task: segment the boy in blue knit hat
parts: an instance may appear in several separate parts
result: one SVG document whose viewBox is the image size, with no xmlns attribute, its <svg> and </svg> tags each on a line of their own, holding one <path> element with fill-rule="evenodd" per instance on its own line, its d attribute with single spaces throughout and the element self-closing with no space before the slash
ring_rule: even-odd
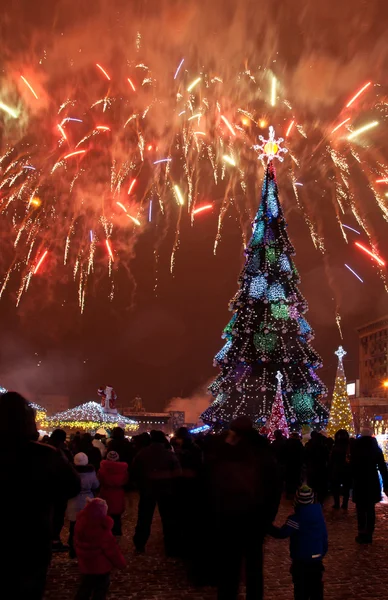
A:
<svg viewBox="0 0 388 600">
<path fill-rule="evenodd" d="M 295 513 L 288 517 L 285 524 L 281 527 L 271 526 L 269 532 L 274 537 L 280 539 L 290 538 L 290 554 L 292 561 L 291 572 L 293 579 L 295 600 L 323 600 L 323 587 L 322 576 L 324 569 L 322 561 L 328 549 L 328 542 L 327 531 L 321 505 L 314 503 L 314 491 L 306 485 L 304 485 L 297 490 L 294 503 Z"/>
</svg>

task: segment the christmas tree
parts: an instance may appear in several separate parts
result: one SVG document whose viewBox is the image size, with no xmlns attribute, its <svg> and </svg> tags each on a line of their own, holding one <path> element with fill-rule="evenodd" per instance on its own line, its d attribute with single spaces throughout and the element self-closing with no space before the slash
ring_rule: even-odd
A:
<svg viewBox="0 0 388 600">
<path fill-rule="evenodd" d="M 289 437 L 289 430 L 285 414 L 283 401 L 282 394 L 281 382 L 283 377 L 279 370 L 276 376 L 278 381 L 276 395 L 272 407 L 270 418 L 267 426 L 268 430 L 268 439 L 272 441 L 275 437 L 274 435 L 275 431 L 280 430 L 284 436 Z"/>
<path fill-rule="evenodd" d="M 330 437 L 334 437 L 335 433 L 340 429 L 346 429 L 351 436 L 354 436 L 355 432 L 354 428 L 353 417 L 347 392 L 346 379 L 343 364 L 343 358 L 346 354 L 346 351 L 340 345 L 338 349 L 335 353 L 338 358 L 338 364 L 332 401 L 329 420 L 327 428 L 327 432 Z"/>
<path fill-rule="evenodd" d="M 278 197 L 274 159 L 285 150 L 278 146 L 283 140 L 275 140 L 272 127 L 269 140 L 263 140 L 261 158 L 266 157 L 268 161 L 263 183 L 261 202 L 253 224 L 253 233 L 245 251 L 246 261 L 239 279 L 239 289 L 229 305 L 233 315 L 224 332 L 225 344 L 215 357 L 215 364 L 220 367 L 220 374 L 209 388 L 215 400 L 202 415 L 203 422 L 226 425 L 234 418 L 240 415 L 249 416 L 258 427 L 263 426 L 270 416 L 276 392 L 275 375 L 279 370 L 284 378 L 283 399 L 287 420 L 293 430 L 305 423 L 311 424 L 315 427 L 326 423 L 328 414 L 320 399 L 327 390 L 316 374 L 316 369 L 321 366 L 321 359 L 308 342 L 313 339 L 312 329 L 303 316 L 307 310 L 307 302 L 296 285 L 300 282 L 298 273 L 292 259 L 295 251 L 286 232 L 286 224 Z"/>
</svg>

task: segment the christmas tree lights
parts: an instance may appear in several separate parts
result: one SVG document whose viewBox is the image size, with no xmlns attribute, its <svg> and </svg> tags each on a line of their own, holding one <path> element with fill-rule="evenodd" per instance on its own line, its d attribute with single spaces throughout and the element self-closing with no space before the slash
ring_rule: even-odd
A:
<svg viewBox="0 0 388 600">
<path fill-rule="evenodd" d="M 254 221 L 252 236 L 245 251 L 246 261 L 239 279 L 239 289 L 229 305 L 233 315 L 223 333 L 226 343 L 213 360 L 220 369 L 220 373 L 209 389 L 215 400 L 202 415 L 202 420 L 209 425 L 216 423 L 226 427 L 231 420 L 240 415 L 248 415 L 259 428 L 269 420 L 277 390 L 275 375 L 279 372 L 283 377 L 282 396 L 286 418 L 290 427 L 297 430 L 304 423 L 317 427 L 326 425 L 328 415 L 327 410 L 321 400 L 327 390 L 314 371 L 321 366 L 322 360 L 309 343 L 313 338 L 313 331 L 304 317 L 308 304 L 298 288 L 300 278 L 292 259 L 295 252 L 286 231 L 286 224 L 278 197 L 274 158 L 279 158 L 281 139 L 275 140 L 274 132 L 271 127 L 269 140 L 261 139 L 261 145 L 257 147 L 268 161 L 263 183 L 261 201 Z"/>
<path fill-rule="evenodd" d="M 139 427 L 138 423 L 120 414 L 110 414 L 105 412 L 99 403 L 95 402 L 88 402 L 86 403 L 59 413 L 51 417 L 46 417 L 42 423 L 45 428 L 65 428 L 88 431 L 92 431 L 101 428 L 108 430 L 118 426 L 122 427 L 126 432 L 131 433 L 135 432 Z"/>
<path fill-rule="evenodd" d="M 343 365 L 343 358 L 346 354 L 346 352 L 341 345 L 335 353 L 338 358 L 338 364 L 332 401 L 329 420 L 327 428 L 327 433 L 330 437 L 334 437 L 336 432 L 340 429 L 346 429 L 351 436 L 355 435 L 353 418 L 349 398 L 347 393 L 346 378 Z"/>
<path fill-rule="evenodd" d="M 283 401 L 282 394 L 281 382 L 283 378 L 282 374 L 278 371 L 276 377 L 278 382 L 277 387 L 276 395 L 273 403 L 270 417 L 269 421 L 267 425 L 268 433 L 268 439 L 271 441 L 275 439 L 274 433 L 278 430 L 282 432 L 284 436 L 289 437 L 289 430 L 285 413 Z"/>
</svg>

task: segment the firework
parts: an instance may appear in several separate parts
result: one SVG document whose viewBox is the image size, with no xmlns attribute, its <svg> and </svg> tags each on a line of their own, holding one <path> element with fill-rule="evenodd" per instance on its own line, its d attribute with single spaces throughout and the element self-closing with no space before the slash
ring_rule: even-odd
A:
<svg viewBox="0 0 388 600">
<path fill-rule="evenodd" d="M 174 188 L 177 201 L 178 205 L 183 206 L 184 204 L 184 199 L 182 195 L 181 191 L 178 185 L 174 185 Z"/>
<path fill-rule="evenodd" d="M 136 89 L 131 79 L 129 78 L 128 77 L 128 81 L 131 87 L 134 92 L 136 91 Z"/>
<path fill-rule="evenodd" d="M 30 90 L 34 96 L 37 100 L 39 99 L 38 96 L 35 91 L 31 85 L 24 76 L 21 75 L 21 78 L 26 85 Z"/>
<path fill-rule="evenodd" d="M 4 103 L 0 101 L 0 109 L 7 113 L 10 116 L 15 119 L 18 118 L 18 114 L 15 109 L 13 109 Z"/>
<path fill-rule="evenodd" d="M 200 77 L 198 77 L 188 86 L 187 91 L 190 92 L 194 89 L 199 82 L 201 82 L 202 78 Z"/>
<path fill-rule="evenodd" d="M 335 127 L 334 128 L 331 132 L 332 133 L 336 132 L 338 130 L 349 121 L 350 121 L 350 117 L 348 117 L 340 123 Z"/>
<path fill-rule="evenodd" d="M 104 75 L 107 79 L 108 80 L 110 81 L 111 79 L 107 72 L 106 71 L 100 64 L 96 63 L 96 65 Z"/>
<path fill-rule="evenodd" d="M 361 127 L 353 132 L 348 136 L 348 139 L 351 140 L 358 136 L 359 135 L 377 126 L 378 125 L 378 121 L 374 121 L 370 123 Z"/>
<path fill-rule="evenodd" d="M 371 85 L 371 82 L 369 82 L 363 86 L 352 98 L 348 103 L 345 108 L 349 108 L 358 97 Z"/>
<path fill-rule="evenodd" d="M 236 136 L 236 133 L 231 125 L 227 119 L 224 115 L 221 115 L 221 118 L 229 130 L 232 134 L 234 136 Z"/>
<path fill-rule="evenodd" d="M 363 283 L 363 281 L 361 277 L 348 265 L 345 262 L 345 267 L 361 282 Z"/>
<path fill-rule="evenodd" d="M 183 57 L 177 68 L 174 76 L 174 80 L 176 79 L 183 64 L 184 60 L 184 59 Z"/>
<path fill-rule="evenodd" d="M 223 160 L 227 163 L 232 166 L 236 166 L 236 163 L 233 158 L 227 155 L 224 155 L 223 158 Z"/>
<path fill-rule="evenodd" d="M 41 266 L 47 255 L 48 251 L 46 249 L 42 255 L 37 264 L 34 270 L 34 274 L 37 274 Z"/>
<path fill-rule="evenodd" d="M 292 120 L 289 125 L 286 132 L 286 136 L 287 138 L 290 134 L 295 122 L 296 121 Z"/>
<path fill-rule="evenodd" d="M 359 248 L 365 253 L 367 254 L 372 258 L 381 266 L 385 266 L 385 261 L 382 259 L 376 254 L 358 242 L 355 242 L 355 245 Z"/>
<path fill-rule="evenodd" d="M 359 235 L 360 235 L 360 232 L 353 228 L 347 225 L 343 224 L 342 223 L 342 227 L 343 227 L 350 230 Z"/>
<path fill-rule="evenodd" d="M 273 75 L 272 79 L 271 90 L 271 101 L 270 99 L 271 106 L 275 106 L 276 102 L 276 88 L 277 82 L 275 77 Z"/>
<path fill-rule="evenodd" d="M 106 245 L 110 259 L 114 262 L 114 258 L 111 246 L 109 240 L 106 240 Z"/>
<path fill-rule="evenodd" d="M 75 151 L 64 156 L 64 160 L 66 160 L 72 157 L 79 155 L 85 154 L 86 152 L 86 150 L 78 150 L 80 151 Z"/>
<path fill-rule="evenodd" d="M 213 206 L 212 204 L 208 204 L 197 208 L 192 211 L 192 215 L 195 215 L 202 212 L 213 208 Z"/>
</svg>

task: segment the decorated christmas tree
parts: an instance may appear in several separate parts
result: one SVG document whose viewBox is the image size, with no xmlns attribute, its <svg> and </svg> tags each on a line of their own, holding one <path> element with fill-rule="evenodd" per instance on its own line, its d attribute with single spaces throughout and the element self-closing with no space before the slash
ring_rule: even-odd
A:
<svg viewBox="0 0 388 600">
<path fill-rule="evenodd" d="M 343 358 L 346 354 L 346 352 L 341 345 L 335 353 L 338 358 L 338 364 L 332 401 L 329 420 L 327 428 L 327 433 L 330 437 L 334 437 L 335 433 L 340 429 L 346 429 L 352 437 L 355 433 L 353 419 L 349 398 L 347 393 L 346 378 L 343 365 Z"/>
<path fill-rule="evenodd" d="M 277 387 L 276 395 L 273 403 L 270 418 L 267 425 L 268 433 L 268 439 L 272 441 L 275 439 L 274 431 L 280 430 L 284 436 L 289 437 L 289 430 L 285 413 L 283 400 L 282 395 L 282 391 L 281 382 L 283 378 L 279 370 L 276 376 L 278 382 Z"/>
<path fill-rule="evenodd" d="M 292 259 L 294 249 L 287 234 L 286 224 L 278 197 L 274 158 L 283 158 L 278 154 L 285 151 L 278 146 L 283 140 L 276 140 L 271 127 L 268 141 L 261 138 L 261 158 L 267 158 L 268 162 L 263 182 L 261 202 L 253 224 L 253 233 L 245 251 L 246 261 L 239 279 L 239 289 L 230 304 L 232 318 L 224 330 L 225 345 L 215 357 L 215 364 L 220 367 L 220 374 L 209 388 L 215 400 L 202 415 L 203 421 L 208 424 L 215 423 L 226 426 L 232 419 L 240 415 L 248 415 L 259 428 L 264 425 L 270 416 L 276 393 L 275 375 L 279 370 L 283 378 L 283 401 L 287 420 L 292 429 L 297 429 L 304 423 L 317 427 L 326 424 L 328 413 L 320 398 L 327 391 L 315 372 L 321 365 L 321 359 L 309 343 L 313 338 L 312 329 L 304 317 L 307 310 L 307 302 L 298 288 L 299 276 Z"/>
</svg>

